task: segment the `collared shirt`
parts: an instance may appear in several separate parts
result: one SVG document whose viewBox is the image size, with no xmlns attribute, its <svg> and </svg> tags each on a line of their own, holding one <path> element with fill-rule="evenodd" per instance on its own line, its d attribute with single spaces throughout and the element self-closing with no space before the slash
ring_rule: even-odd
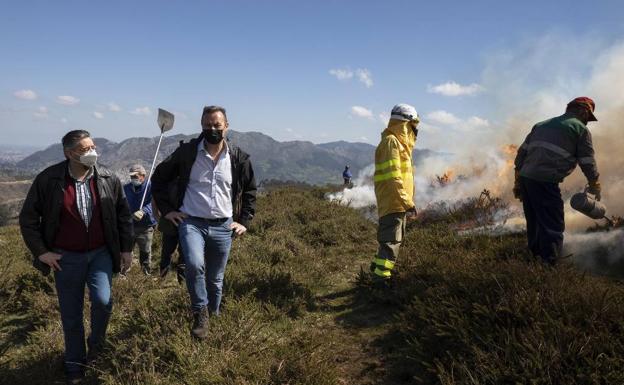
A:
<svg viewBox="0 0 624 385">
<path fill-rule="evenodd" d="M 179 210 L 186 214 L 192 216 L 212 219 L 232 217 L 233 213 L 232 200 L 232 177 L 231 162 L 228 145 L 224 142 L 224 148 L 216 160 L 209 155 L 204 146 L 204 141 L 200 140 L 198 144 L 198 153 L 191 170 L 189 182 L 185 193 L 182 207 Z"/>
<path fill-rule="evenodd" d="M 84 223 L 88 228 L 92 215 L 92 209 L 93 207 L 92 196 L 90 188 L 90 181 L 93 176 L 93 167 L 91 167 L 82 181 L 78 180 L 71 172 L 71 168 L 68 164 L 68 172 L 74 183 L 76 191 L 76 202 L 79 213 Z"/>
</svg>

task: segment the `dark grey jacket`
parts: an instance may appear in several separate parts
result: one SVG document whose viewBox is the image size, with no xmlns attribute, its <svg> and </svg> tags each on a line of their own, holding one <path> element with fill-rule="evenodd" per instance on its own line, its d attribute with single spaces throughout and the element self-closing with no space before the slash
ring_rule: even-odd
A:
<svg viewBox="0 0 624 385">
<path fill-rule="evenodd" d="M 515 161 L 515 168 L 522 176 L 538 181 L 554 183 L 559 183 L 573 171 L 578 163 L 589 182 L 599 179 L 599 175 L 594 155 L 591 133 L 581 121 L 569 114 L 565 114 L 536 124 L 519 149 Z"/>
<path fill-rule="evenodd" d="M 176 211 L 182 206 L 185 193 L 189 182 L 191 170 L 198 152 L 197 148 L 199 140 L 203 140 L 202 135 L 186 143 L 182 143 L 172 154 L 157 166 L 152 177 L 152 193 L 162 217 L 172 211 Z M 256 189 L 254 172 L 248 154 L 235 146 L 228 143 L 232 170 L 232 191 L 233 219 L 248 228 L 255 213 Z M 178 179 L 175 200 L 171 196 L 171 188 L 169 183 Z"/>
<path fill-rule="evenodd" d="M 64 193 L 65 180 L 67 173 L 68 161 L 64 161 L 47 168 L 37 175 L 27 195 L 19 216 L 19 222 L 23 239 L 33 256 L 33 265 L 45 274 L 50 272 L 49 266 L 41 262 L 38 257 L 47 252 L 52 251 L 59 225 Z M 107 248 L 113 259 L 113 272 L 120 272 L 120 252 L 130 252 L 132 247 L 132 219 L 120 180 L 107 169 L 96 166 L 94 176 L 102 211 L 103 229 Z"/>
</svg>

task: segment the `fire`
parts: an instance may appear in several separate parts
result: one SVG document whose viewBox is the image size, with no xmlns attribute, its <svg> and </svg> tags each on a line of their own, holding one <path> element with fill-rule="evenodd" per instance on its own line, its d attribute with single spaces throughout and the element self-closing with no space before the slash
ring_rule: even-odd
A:
<svg viewBox="0 0 624 385">
<path fill-rule="evenodd" d="M 455 171 L 452 169 L 448 169 L 441 175 L 436 175 L 435 177 L 435 181 L 433 181 L 432 186 L 437 186 L 442 187 L 446 186 L 454 181 Z"/>
</svg>

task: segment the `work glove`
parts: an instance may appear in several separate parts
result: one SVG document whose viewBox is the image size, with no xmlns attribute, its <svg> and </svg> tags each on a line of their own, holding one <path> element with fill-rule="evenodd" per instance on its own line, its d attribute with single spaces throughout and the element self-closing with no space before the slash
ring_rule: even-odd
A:
<svg viewBox="0 0 624 385">
<path fill-rule="evenodd" d="M 601 183 L 596 180 L 597 181 L 589 182 L 589 186 L 587 190 L 587 192 L 593 195 L 594 195 L 596 200 L 599 201 L 601 200 Z"/>
<path fill-rule="evenodd" d="M 512 191 L 515 198 L 522 202 L 523 200 L 522 190 L 520 184 L 520 180 L 519 173 L 517 170 L 515 173 L 515 177 L 514 186 Z"/>
<path fill-rule="evenodd" d="M 132 214 L 134 221 L 139 222 L 143 217 L 145 213 L 141 210 L 137 210 Z"/>
</svg>

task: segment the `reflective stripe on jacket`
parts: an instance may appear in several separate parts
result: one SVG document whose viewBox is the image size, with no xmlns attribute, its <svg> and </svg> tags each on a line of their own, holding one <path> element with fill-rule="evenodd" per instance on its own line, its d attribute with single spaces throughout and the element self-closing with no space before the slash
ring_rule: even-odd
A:
<svg viewBox="0 0 624 385">
<path fill-rule="evenodd" d="M 375 166 L 374 183 L 379 217 L 387 214 L 406 211 L 414 206 L 413 200 L 414 184 L 412 162 L 412 153 L 416 139 L 409 122 L 391 119 L 388 128 L 383 131 L 381 141 L 377 147 L 375 155 Z"/>
<path fill-rule="evenodd" d="M 559 183 L 573 171 L 578 163 L 589 181 L 596 181 L 599 176 L 594 156 L 591 133 L 581 121 L 571 115 L 565 114 L 537 124 L 536 124 L 519 149 L 515 161 L 515 168 L 522 176 L 535 180 L 544 182 Z"/>
</svg>

